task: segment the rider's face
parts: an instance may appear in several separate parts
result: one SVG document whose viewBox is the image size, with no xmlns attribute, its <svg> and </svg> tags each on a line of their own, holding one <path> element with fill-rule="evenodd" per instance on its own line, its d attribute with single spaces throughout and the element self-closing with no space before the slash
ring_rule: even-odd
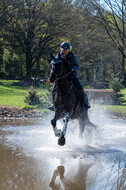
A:
<svg viewBox="0 0 126 190">
<path fill-rule="evenodd" d="M 70 50 L 68 49 L 64 49 L 66 50 L 62 50 L 63 55 L 67 56 Z"/>
</svg>

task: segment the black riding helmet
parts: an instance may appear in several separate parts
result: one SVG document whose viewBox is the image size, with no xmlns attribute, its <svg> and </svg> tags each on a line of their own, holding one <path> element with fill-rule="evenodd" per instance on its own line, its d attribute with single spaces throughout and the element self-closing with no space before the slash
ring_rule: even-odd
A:
<svg viewBox="0 0 126 190">
<path fill-rule="evenodd" d="M 67 42 L 63 42 L 60 46 L 61 50 L 71 49 L 70 48 L 70 44 Z"/>
</svg>

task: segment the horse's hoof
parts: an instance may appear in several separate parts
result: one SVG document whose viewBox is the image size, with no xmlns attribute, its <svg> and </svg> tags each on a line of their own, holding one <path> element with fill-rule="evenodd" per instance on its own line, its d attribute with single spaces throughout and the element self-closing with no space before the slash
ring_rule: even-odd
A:
<svg viewBox="0 0 126 190">
<path fill-rule="evenodd" d="M 65 138 L 63 134 L 60 138 L 59 136 L 58 143 L 58 145 L 63 146 L 65 145 Z"/>
</svg>

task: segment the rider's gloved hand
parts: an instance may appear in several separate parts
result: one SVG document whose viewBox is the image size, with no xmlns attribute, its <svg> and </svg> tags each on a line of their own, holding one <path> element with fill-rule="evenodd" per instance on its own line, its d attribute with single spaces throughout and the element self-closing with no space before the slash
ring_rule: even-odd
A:
<svg viewBox="0 0 126 190">
<path fill-rule="evenodd" d="M 62 56 L 61 59 L 63 62 L 66 61 L 66 57 Z"/>
<path fill-rule="evenodd" d="M 46 80 L 46 85 L 50 85 L 50 83 L 51 83 L 49 79 Z"/>
</svg>

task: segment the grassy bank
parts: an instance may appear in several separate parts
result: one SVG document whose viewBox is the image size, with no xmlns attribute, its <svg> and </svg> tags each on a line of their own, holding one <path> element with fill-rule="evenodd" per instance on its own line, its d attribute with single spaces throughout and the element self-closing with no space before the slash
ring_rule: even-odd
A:
<svg viewBox="0 0 126 190">
<path fill-rule="evenodd" d="M 124 96 L 124 100 L 126 101 L 126 88 L 125 88 L 121 90 L 121 92 Z"/>
<path fill-rule="evenodd" d="M 105 106 L 106 109 L 112 113 L 116 115 L 123 116 L 125 116 L 126 118 L 126 106 L 118 105 L 109 105 Z"/>
<path fill-rule="evenodd" d="M 29 92 L 30 87 L 26 87 L 16 86 L 12 85 L 12 84 L 17 81 L 7 80 L 0 80 L 0 105 L 7 106 L 11 106 L 23 108 L 29 108 L 28 104 L 24 102 L 25 97 L 28 95 L 28 90 Z M 51 99 L 49 90 L 44 86 L 43 86 L 39 88 L 35 88 L 35 89 L 38 93 L 38 94 L 41 98 L 42 103 L 42 107 L 41 107 L 43 110 L 48 108 L 51 103 Z M 109 111 L 114 113 L 117 114 L 121 115 L 126 116 L 126 106 L 125 104 L 123 105 L 111 105 L 105 106 Z M 121 93 L 124 94 L 124 98 L 126 101 L 126 88 L 122 90 Z"/>
<path fill-rule="evenodd" d="M 28 104 L 24 102 L 25 97 L 28 95 L 28 91 L 30 90 L 30 87 L 26 87 L 18 86 L 11 85 L 16 81 L 10 80 L 12 81 L 8 80 L 0 80 L 0 105 L 4 105 L 18 107 L 23 108 L 28 107 Z M 42 103 L 43 107 L 43 108 L 47 106 L 48 108 L 49 100 L 49 93 L 48 89 L 43 86 L 40 88 L 35 88 L 35 89 L 38 93 L 38 94 L 41 98 Z"/>
<path fill-rule="evenodd" d="M 122 116 L 126 118 L 126 103 L 121 104 L 123 105 L 108 105 L 104 107 L 109 111 L 109 112 L 119 116 Z M 121 90 L 121 92 L 124 96 L 124 100 L 126 101 L 126 88 L 125 88 Z"/>
</svg>

